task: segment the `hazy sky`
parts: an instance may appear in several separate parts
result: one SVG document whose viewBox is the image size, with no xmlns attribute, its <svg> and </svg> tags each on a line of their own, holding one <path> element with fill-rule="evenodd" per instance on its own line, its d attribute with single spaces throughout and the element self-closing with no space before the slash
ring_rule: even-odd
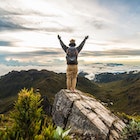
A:
<svg viewBox="0 0 140 140">
<path fill-rule="evenodd" d="M 83 40 L 86 35 L 89 35 L 89 38 L 86 43 L 83 50 L 83 58 L 86 54 L 87 57 L 83 59 L 92 60 L 90 59 L 96 60 L 93 56 L 97 56 L 101 58 L 105 57 L 107 61 L 108 60 L 113 58 L 114 60 L 119 59 L 130 61 L 135 61 L 140 62 L 140 0 L 70 0 L 72 1 L 66 0 L 0 0 L 0 64 L 13 65 L 19 65 L 24 63 L 34 65 L 42 65 L 47 63 L 51 63 L 52 59 L 53 58 L 57 59 L 59 56 L 60 63 L 65 55 L 61 49 L 57 36 L 59 34 L 66 45 L 69 44 L 69 40 L 72 38 L 76 39 L 76 43 L 77 45 Z M 59 48 L 56 52 L 54 48 Z M 91 51 L 90 53 L 84 51 Z"/>
</svg>

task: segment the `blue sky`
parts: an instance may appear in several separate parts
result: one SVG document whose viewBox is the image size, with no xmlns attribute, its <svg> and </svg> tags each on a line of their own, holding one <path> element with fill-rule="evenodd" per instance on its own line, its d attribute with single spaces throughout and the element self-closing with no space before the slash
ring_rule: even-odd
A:
<svg viewBox="0 0 140 140">
<path fill-rule="evenodd" d="M 105 62 L 119 62 L 136 63 L 140 64 L 140 15 L 139 17 L 140 9 L 140 0 L 72 0 L 27 0 L 0 0 L 0 65 L 17 66 L 35 66 L 35 65 L 39 66 L 51 64 L 61 64 L 65 59 L 65 55 L 63 51 L 60 46 L 57 36 L 59 34 L 62 38 L 66 45 L 69 44 L 69 40 L 72 38 L 76 39 L 76 43 L 77 45 L 83 40 L 86 35 L 89 35 L 89 38 L 86 43 L 79 57 L 81 61 L 86 61 L 87 63 L 92 61 L 93 63 L 98 61 Z"/>
</svg>

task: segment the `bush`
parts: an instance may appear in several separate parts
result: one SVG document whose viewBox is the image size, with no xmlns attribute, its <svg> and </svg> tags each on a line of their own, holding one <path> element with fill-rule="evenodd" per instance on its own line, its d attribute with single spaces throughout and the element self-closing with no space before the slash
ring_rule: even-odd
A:
<svg viewBox="0 0 140 140">
<path fill-rule="evenodd" d="M 130 121 L 130 122 L 123 130 L 123 134 L 122 135 L 124 140 L 138 140 L 140 137 L 140 122 L 135 122 L 137 121 L 134 120 Z"/>
<path fill-rule="evenodd" d="M 122 115 L 125 120 L 127 123 L 126 127 L 123 129 L 122 134 L 122 139 L 125 140 L 139 140 L 140 138 L 140 117 L 138 116 L 130 116 L 123 113 Z"/>
<path fill-rule="evenodd" d="M 42 101 L 39 93 L 34 93 L 33 89 L 30 90 L 24 89 L 20 91 L 18 95 L 18 99 L 15 103 L 14 109 L 11 113 L 10 116 L 13 121 L 12 127 L 8 128 L 8 127 L 2 130 L 0 130 L 0 138 L 3 140 L 67 140 L 70 138 L 66 135 L 68 135 L 68 130 L 67 133 L 62 128 L 61 131 L 61 135 L 57 135 L 57 137 L 55 137 L 58 130 L 58 128 L 57 128 L 51 123 L 49 122 L 47 117 L 44 117 L 43 111 L 41 105 L 40 105 Z M 1 119 L 0 121 L 2 121 L 2 116 Z"/>
<path fill-rule="evenodd" d="M 40 108 L 41 100 L 42 102 L 41 97 L 39 93 L 34 93 L 32 89 L 28 91 L 27 89 L 22 89 L 24 90 L 21 90 L 18 96 L 18 101 L 15 103 L 14 110 L 11 114 L 12 119 L 13 117 L 14 123 L 13 129 L 17 132 L 18 132 L 18 136 L 23 138 L 24 139 L 26 138 L 31 139 L 36 135 L 37 135 L 40 129 L 41 123 L 41 119 L 42 115 L 41 114 L 43 110 L 41 106 Z"/>
</svg>

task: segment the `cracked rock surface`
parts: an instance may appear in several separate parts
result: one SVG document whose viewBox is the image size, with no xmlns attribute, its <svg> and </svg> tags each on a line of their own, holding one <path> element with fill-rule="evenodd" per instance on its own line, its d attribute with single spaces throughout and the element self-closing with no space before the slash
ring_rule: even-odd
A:
<svg viewBox="0 0 140 140">
<path fill-rule="evenodd" d="M 98 101 L 94 98 L 90 97 L 78 90 L 74 93 L 73 93 L 68 90 L 62 89 L 61 91 L 56 94 L 52 110 L 53 120 L 56 125 L 61 127 L 64 129 L 71 127 L 71 133 L 73 133 L 85 136 L 87 135 L 89 140 L 93 140 L 97 139 L 102 140 L 119 140 L 120 138 L 120 133 L 125 126 L 125 124 L 116 116 L 108 109 L 104 106 Z M 86 140 L 86 136 L 84 139 Z"/>
</svg>

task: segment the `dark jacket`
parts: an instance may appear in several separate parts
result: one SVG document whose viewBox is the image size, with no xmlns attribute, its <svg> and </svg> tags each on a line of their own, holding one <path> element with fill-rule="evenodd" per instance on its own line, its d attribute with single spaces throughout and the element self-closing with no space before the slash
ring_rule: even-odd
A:
<svg viewBox="0 0 140 140">
<path fill-rule="evenodd" d="M 75 47 L 75 43 L 73 43 L 69 44 L 70 47 L 74 47 L 77 49 L 78 53 L 81 51 L 85 43 L 86 39 L 84 39 L 80 44 L 78 47 Z M 66 54 L 67 52 L 67 50 L 69 47 L 65 45 L 61 39 L 59 39 L 61 46 L 65 52 Z M 69 64 L 68 61 L 67 64 Z M 79 62 L 75 63 L 78 64 L 78 63 Z"/>
</svg>

